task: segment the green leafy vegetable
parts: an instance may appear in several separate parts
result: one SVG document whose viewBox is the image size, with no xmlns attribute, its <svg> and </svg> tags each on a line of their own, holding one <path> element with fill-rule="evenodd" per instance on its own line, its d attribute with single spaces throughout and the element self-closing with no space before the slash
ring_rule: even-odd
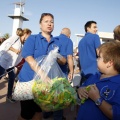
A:
<svg viewBox="0 0 120 120">
<path fill-rule="evenodd" d="M 88 98 L 84 98 L 82 99 L 81 100 L 81 104 L 85 104 L 84 103 L 87 99 Z M 90 86 L 92 85 L 88 85 L 86 88 L 87 92 L 88 91 L 90 90 Z"/>
<path fill-rule="evenodd" d="M 37 80 L 35 81 L 32 89 L 34 97 L 34 101 L 40 106 L 43 111 L 54 111 L 62 109 L 68 107 L 73 104 L 76 104 L 76 100 L 77 94 L 75 90 L 71 86 L 66 78 L 54 78 L 53 80 L 52 78 L 52 83 L 50 84 L 42 82 L 42 80 Z"/>
</svg>

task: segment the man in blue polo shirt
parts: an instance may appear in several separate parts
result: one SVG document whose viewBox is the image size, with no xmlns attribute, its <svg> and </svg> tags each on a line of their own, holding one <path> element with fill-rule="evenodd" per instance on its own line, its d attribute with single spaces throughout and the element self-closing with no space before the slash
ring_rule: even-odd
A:
<svg viewBox="0 0 120 120">
<path fill-rule="evenodd" d="M 73 43 L 71 39 L 70 38 L 71 32 L 69 28 L 63 28 L 60 35 L 54 38 L 59 41 L 60 49 L 60 54 L 66 58 L 67 59 L 67 63 L 64 65 L 60 65 L 61 68 L 63 72 L 68 78 L 70 80 L 72 80 L 73 74 Z"/>
<path fill-rule="evenodd" d="M 82 82 L 86 79 L 91 75 L 96 74 L 94 73 L 98 73 L 97 64 L 97 60 L 96 62 L 97 56 L 96 51 L 98 47 L 99 47 L 101 43 L 100 44 L 100 39 L 98 35 L 96 34 L 97 30 L 97 23 L 94 21 L 88 21 L 85 25 L 84 27 L 85 29 L 86 34 L 85 35 L 80 41 L 78 47 L 79 53 L 79 57 L 81 69 L 81 73 L 83 80 L 82 78 Z"/>
<path fill-rule="evenodd" d="M 54 38 L 59 41 L 60 49 L 60 54 L 66 58 L 67 59 L 67 63 L 64 65 L 60 65 L 60 67 L 63 72 L 70 82 L 72 80 L 73 76 L 73 44 L 71 39 L 70 38 L 71 32 L 69 28 L 63 28 L 60 35 Z M 58 110 L 60 111 L 55 111 L 53 114 L 54 120 L 58 120 L 58 118 L 61 118 L 63 114 L 63 110 Z M 64 116 L 63 119 L 65 119 Z"/>
</svg>

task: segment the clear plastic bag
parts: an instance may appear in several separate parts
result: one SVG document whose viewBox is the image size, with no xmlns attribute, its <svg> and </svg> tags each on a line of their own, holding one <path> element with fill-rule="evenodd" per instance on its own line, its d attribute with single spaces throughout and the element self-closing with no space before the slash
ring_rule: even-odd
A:
<svg viewBox="0 0 120 120">
<path fill-rule="evenodd" d="M 70 106 L 71 105 L 76 104 L 77 93 L 76 92 L 71 86 L 67 79 L 61 70 L 57 62 L 56 61 L 58 57 L 63 57 L 59 55 L 61 54 L 57 54 L 58 48 L 56 48 L 50 52 L 48 56 L 38 59 L 37 58 L 38 64 L 44 73 L 43 76 L 40 77 L 39 74 L 36 74 L 34 78 L 35 81 L 34 82 L 32 89 L 34 97 L 34 101 L 40 106 L 43 111 L 54 111 L 62 109 Z M 46 79 L 46 78 L 50 78 L 49 81 L 47 80 Z"/>
<path fill-rule="evenodd" d="M 19 82 L 19 80 L 18 80 L 13 93 L 12 96 L 13 99 L 19 101 L 20 101 L 24 100 L 22 101 L 26 100 L 30 100 L 34 99 L 32 91 L 32 86 L 34 82 L 34 80 L 28 81 L 30 82 Z"/>
</svg>

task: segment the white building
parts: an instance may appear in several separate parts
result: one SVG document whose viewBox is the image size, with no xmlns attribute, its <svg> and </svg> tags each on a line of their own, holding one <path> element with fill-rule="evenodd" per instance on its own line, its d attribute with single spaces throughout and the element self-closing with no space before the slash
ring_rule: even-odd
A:
<svg viewBox="0 0 120 120">
<path fill-rule="evenodd" d="M 101 43 L 105 43 L 104 42 L 113 40 L 113 33 L 103 32 L 98 32 L 99 38 L 100 36 Z M 77 46 L 80 40 L 84 35 L 85 34 L 75 34 L 77 38 L 77 42 L 76 44 Z"/>
<path fill-rule="evenodd" d="M 30 21 L 28 19 L 24 17 L 24 7 L 25 3 L 21 2 L 16 2 L 18 3 L 13 3 L 15 4 L 14 15 L 9 15 L 7 16 L 13 19 L 13 25 L 12 36 L 16 34 L 17 27 L 18 28 L 22 28 L 23 22 L 24 21 Z"/>
</svg>

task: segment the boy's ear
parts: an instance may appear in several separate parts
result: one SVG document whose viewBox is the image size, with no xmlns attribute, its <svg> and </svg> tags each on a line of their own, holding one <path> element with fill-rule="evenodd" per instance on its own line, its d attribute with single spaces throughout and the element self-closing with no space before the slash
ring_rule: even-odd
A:
<svg viewBox="0 0 120 120">
<path fill-rule="evenodd" d="M 113 67 L 113 61 L 111 59 L 108 63 L 107 68 L 111 67 L 112 65 Z"/>
</svg>

